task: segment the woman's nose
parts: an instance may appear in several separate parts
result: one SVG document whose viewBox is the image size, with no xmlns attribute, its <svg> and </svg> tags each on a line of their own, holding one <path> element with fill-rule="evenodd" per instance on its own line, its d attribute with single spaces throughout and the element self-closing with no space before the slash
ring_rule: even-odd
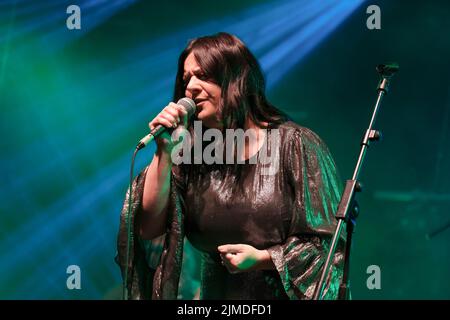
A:
<svg viewBox="0 0 450 320">
<path fill-rule="evenodd" d="M 201 87 L 200 87 L 198 79 L 194 76 L 192 76 L 189 81 L 187 85 L 186 90 L 187 91 L 193 96 L 197 95 L 195 94 L 201 91 Z"/>
</svg>

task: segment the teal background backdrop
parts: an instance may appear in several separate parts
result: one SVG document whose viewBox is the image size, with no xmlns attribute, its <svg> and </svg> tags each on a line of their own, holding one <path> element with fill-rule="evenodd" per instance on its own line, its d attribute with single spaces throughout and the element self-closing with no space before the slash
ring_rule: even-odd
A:
<svg viewBox="0 0 450 320">
<path fill-rule="evenodd" d="M 400 63 L 400 71 L 392 81 L 391 90 L 382 105 L 376 126 L 383 134 L 383 141 L 370 146 L 361 177 L 365 191 L 357 196 L 361 209 L 354 238 L 351 267 L 351 280 L 354 299 L 450 299 L 450 293 L 450 228 L 442 229 L 450 223 L 450 78 L 449 3 L 445 1 L 310 1 L 306 0 L 152 1 L 0 1 L 0 142 L 1 146 L 0 239 L 0 299 L 120 299 L 121 274 L 114 260 L 119 214 L 127 185 L 131 155 L 137 141 L 147 133 L 147 124 L 171 99 L 178 55 L 191 38 L 222 31 L 237 34 L 257 56 L 266 75 L 268 96 L 273 103 L 293 117 L 298 123 L 317 132 L 330 147 L 344 180 L 351 177 L 359 150 L 359 143 L 366 128 L 375 102 L 378 76 L 374 69 L 377 64 L 394 61 Z M 66 9 L 71 3 L 81 7 L 81 30 L 68 30 Z M 368 30 L 366 7 L 376 3 L 381 9 L 381 30 Z M 68 265 L 78 265 L 81 269 L 81 290 L 67 290 Z M 369 265 L 379 265 L 381 272 L 381 290 L 369 290 L 366 285 Z M 151 160 L 154 146 L 139 152 L 135 173 Z"/>
</svg>

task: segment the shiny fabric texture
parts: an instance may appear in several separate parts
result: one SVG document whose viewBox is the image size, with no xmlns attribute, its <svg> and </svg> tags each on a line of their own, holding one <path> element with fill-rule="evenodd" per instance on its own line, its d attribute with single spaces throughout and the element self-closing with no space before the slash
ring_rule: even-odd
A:
<svg viewBox="0 0 450 320">
<path fill-rule="evenodd" d="M 153 299 L 176 299 L 183 254 L 183 240 L 185 236 L 202 254 L 201 299 L 311 299 L 320 276 L 326 257 L 328 246 L 336 225 L 334 215 L 343 189 L 332 156 L 323 141 L 313 132 L 292 122 L 286 122 L 276 127 L 280 135 L 279 156 L 279 169 L 275 174 L 267 175 L 262 174 L 263 167 L 260 163 L 243 165 L 239 178 L 224 165 L 203 165 L 200 171 L 190 171 L 186 165 L 174 166 L 169 207 L 170 219 L 167 232 L 163 240 L 144 241 L 133 235 L 133 242 L 129 290 L 132 299 L 150 299 L 150 290 Z M 230 274 L 220 263 L 217 245 L 233 243 L 249 244 L 259 249 L 267 249 L 277 270 L 262 270 Z M 329 276 L 326 281 L 325 299 L 337 299 L 342 274 L 345 234 L 342 235 Z M 118 242 L 118 252 L 117 261 L 124 273 L 124 243 L 126 244 L 126 221 L 128 202 L 126 197 L 122 211 Z M 145 171 L 134 180 L 132 218 L 139 214 Z"/>
</svg>

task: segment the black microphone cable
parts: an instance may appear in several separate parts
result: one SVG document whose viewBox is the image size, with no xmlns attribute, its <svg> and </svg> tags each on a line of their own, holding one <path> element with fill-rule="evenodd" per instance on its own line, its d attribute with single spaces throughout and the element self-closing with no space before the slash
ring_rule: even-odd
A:
<svg viewBox="0 0 450 320">
<path fill-rule="evenodd" d="M 124 279 L 123 284 L 123 300 L 128 300 L 128 291 L 129 259 L 130 250 L 131 234 L 131 215 L 132 197 L 133 193 L 132 190 L 133 178 L 133 174 L 135 158 L 139 150 L 137 146 L 135 150 L 134 150 L 131 162 L 130 175 L 129 191 L 127 217 L 127 237 L 126 258 L 126 262 Z"/>
</svg>

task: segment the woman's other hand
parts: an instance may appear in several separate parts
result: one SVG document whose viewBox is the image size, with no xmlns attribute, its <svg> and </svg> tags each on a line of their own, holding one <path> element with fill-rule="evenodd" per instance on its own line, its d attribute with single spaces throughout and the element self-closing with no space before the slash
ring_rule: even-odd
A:
<svg viewBox="0 0 450 320">
<path fill-rule="evenodd" d="M 227 244 L 217 247 L 222 260 L 222 264 L 227 268 L 230 273 L 245 272 L 255 270 L 269 270 L 276 269 L 267 250 L 259 250 L 250 245 L 244 244 Z"/>
</svg>

